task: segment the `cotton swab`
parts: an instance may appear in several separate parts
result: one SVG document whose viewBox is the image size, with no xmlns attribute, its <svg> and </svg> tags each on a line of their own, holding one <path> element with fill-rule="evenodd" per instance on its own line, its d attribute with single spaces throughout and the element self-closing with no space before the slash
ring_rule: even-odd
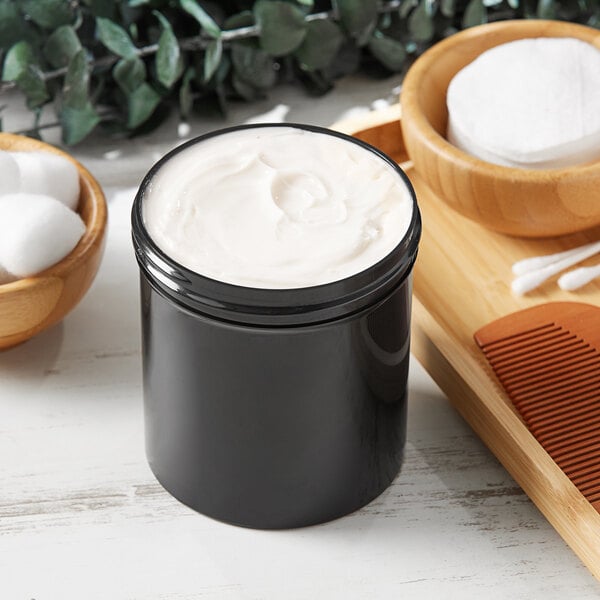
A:
<svg viewBox="0 0 600 600">
<path fill-rule="evenodd" d="M 585 285 L 600 276 L 600 265 L 597 265 L 589 267 L 583 267 L 570 271 L 559 278 L 558 283 L 559 287 L 564 290 L 569 291 L 575 290 Z"/>
<path fill-rule="evenodd" d="M 593 253 L 586 256 L 586 258 L 600 251 L 600 241 L 598 241 L 566 251 L 554 254 L 543 256 L 529 258 L 516 262 L 512 268 L 513 273 L 517 276 L 523 275 L 527 273 L 535 271 L 565 259 L 578 256 L 581 252 L 589 250 Z"/>
<path fill-rule="evenodd" d="M 514 280 L 511 286 L 513 292 L 518 295 L 522 295 L 536 288 L 550 277 L 592 256 L 600 251 L 600 242 L 596 242 L 577 249 L 561 259 L 548 265 L 533 271 L 527 272 Z"/>
</svg>

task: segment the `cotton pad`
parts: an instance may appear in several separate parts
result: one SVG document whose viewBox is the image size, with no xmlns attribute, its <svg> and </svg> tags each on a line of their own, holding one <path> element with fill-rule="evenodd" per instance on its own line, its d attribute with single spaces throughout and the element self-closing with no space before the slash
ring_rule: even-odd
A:
<svg viewBox="0 0 600 600">
<path fill-rule="evenodd" d="M 559 168 L 600 159 L 600 50 L 588 43 L 572 38 L 530 38 L 503 44 L 486 51 L 456 74 L 450 83 L 447 94 L 447 102 L 449 118 L 447 136 L 449 141 L 466 152 L 492 163 L 527 168 Z"/>
<path fill-rule="evenodd" d="M 56 263 L 70 253 L 85 232 L 85 226 L 79 215 L 69 209 L 62 203 L 48 195 L 24 193 L 6 194 L 0 197 L 0 265 L 7 271 L 18 277 L 24 277 L 36 274 Z"/>
<path fill-rule="evenodd" d="M 19 191 L 28 193 L 45 194 L 55 198 L 74 211 L 77 207 L 80 192 L 79 175 L 77 169 L 73 163 L 63 157 L 47 152 L 13 152 L 12 154 L 19 168 L 20 176 L 20 187 Z"/>
<path fill-rule="evenodd" d="M 10 153 L 0 151 L 0 195 L 19 191 L 20 185 L 20 177 L 18 164 Z"/>
</svg>

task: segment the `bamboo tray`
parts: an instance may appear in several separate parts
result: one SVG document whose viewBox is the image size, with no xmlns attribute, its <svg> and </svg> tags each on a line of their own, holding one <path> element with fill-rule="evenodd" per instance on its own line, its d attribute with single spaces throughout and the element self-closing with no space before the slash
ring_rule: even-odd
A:
<svg viewBox="0 0 600 600">
<path fill-rule="evenodd" d="M 431 192 L 419 177 L 409 161 L 403 144 L 399 104 L 358 119 L 337 123 L 333 128 L 353 135 L 381 149 L 401 164 L 414 185 L 423 219 L 423 233 L 414 278 L 412 351 L 460 413 L 507 469 L 558 532 L 595 576 L 600 580 L 600 515 L 592 507 L 527 429 L 473 340 L 473 333 L 482 326 L 499 317 L 520 309 L 550 301 L 571 300 L 600 305 L 600 285 L 596 280 L 575 293 L 560 291 L 554 279 L 522 298 L 513 296 L 510 289 L 512 263 L 522 258 L 561 251 L 584 243 L 600 239 L 600 229 L 559 238 L 534 240 L 512 238 L 489 231 L 452 211 Z"/>
</svg>

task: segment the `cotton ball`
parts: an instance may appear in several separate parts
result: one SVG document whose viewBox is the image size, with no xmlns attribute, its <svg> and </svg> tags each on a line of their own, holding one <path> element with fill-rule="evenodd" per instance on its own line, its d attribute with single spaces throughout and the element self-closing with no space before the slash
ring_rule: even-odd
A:
<svg viewBox="0 0 600 600">
<path fill-rule="evenodd" d="M 19 167 L 12 155 L 8 152 L 0 152 L 0 195 L 17 192 L 19 191 L 20 183 Z"/>
<path fill-rule="evenodd" d="M 85 232 L 85 226 L 79 215 L 54 198 L 42 194 L 16 193 L 0 197 L 0 263 L 4 268 L 18 277 L 24 277 L 33 275 L 55 264 L 71 252 Z"/>
<path fill-rule="evenodd" d="M 46 194 L 58 200 L 72 210 L 76 210 L 80 193 L 79 176 L 76 166 L 71 162 L 61 156 L 47 152 L 16 152 L 12 154 L 18 165 L 20 172 L 20 191 L 35 194 Z"/>
</svg>

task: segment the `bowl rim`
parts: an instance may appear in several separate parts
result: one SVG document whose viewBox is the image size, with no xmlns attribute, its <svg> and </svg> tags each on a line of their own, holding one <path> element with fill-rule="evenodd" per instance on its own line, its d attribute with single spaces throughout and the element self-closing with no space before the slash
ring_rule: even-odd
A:
<svg viewBox="0 0 600 600">
<path fill-rule="evenodd" d="M 442 135 L 435 130 L 420 108 L 418 100 L 418 89 L 431 64 L 437 60 L 440 55 L 474 38 L 484 40 L 490 32 L 510 29 L 520 34 L 513 39 L 523 39 L 531 37 L 572 37 L 591 44 L 600 50 L 600 31 L 584 25 L 563 21 L 532 19 L 515 19 L 480 25 L 466 29 L 447 38 L 432 46 L 415 61 L 406 74 L 403 84 L 400 99 L 403 119 L 411 120 L 414 130 L 419 131 L 424 141 L 432 151 L 445 161 L 453 163 L 457 168 L 468 170 L 476 170 L 480 175 L 495 178 L 501 177 L 515 182 L 544 183 L 561 179 L 585 177 L 591 174 L 600 174 L 600 159 L 587 163 L 553 169 L 526 169 L 495 164 L 470 155 L 452 144 Z M 481 52 L 506 42 L 501 42 L 482 48 Z"/>
<path fill-rule="evenodd" d="M 29 137 L 11 133 L 0 132 L 0 150 L 3 150 L 6 142 L 11 142 L 21 146 L 28 145 L 28 149 L 22 147 L 16 151 L 44 151 L 59 155 L 65 158 L 75 165 L 79 173 L 81 188 L 87 187 L 88 192 L 91 202 L 91 211 L 90 220 L 82 237 L 70 253 L 58 262 L 39 273 L 0 285 L 0 293 L 17 292 L 43 284 L 47 279 L 58 278 L 63 278 L 82 264 L 91 250 L 101 241 L 104 235 L 107 219 L 107 208 L 105 196 L 99 184 L 91 173 L 83 165 L 67 152 L 48 143 Z"/>
</svg>

